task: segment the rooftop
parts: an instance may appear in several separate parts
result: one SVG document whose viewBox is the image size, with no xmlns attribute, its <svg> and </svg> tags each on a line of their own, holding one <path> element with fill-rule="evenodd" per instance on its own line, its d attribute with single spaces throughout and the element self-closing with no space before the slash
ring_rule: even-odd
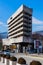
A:
<svg viewBox="0 0 43 65">
<path fill-rule="evenodd" d="M 21 5 L 15 13 L 11 16 L 10 17 L 7 22 L 8 23 L 16 17 L 19 13 L 25 9 L 25 11 L 28 11 L 31 15 L 32 13 L 32 8 L 30 8 L 24 5 Z"/>
</svg>

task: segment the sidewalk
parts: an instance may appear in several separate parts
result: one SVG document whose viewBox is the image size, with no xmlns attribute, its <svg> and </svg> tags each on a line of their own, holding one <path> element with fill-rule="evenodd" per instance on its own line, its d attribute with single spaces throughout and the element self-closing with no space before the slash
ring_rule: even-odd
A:
<svg viewBox="0 0 43 65">
<path fill-rule="evenodd" d="M 28 54 L 31 56 L 35 57 L 39 57 L 43 58 L 43 54 Z"/>
<path fill-rule="evenodd" d="M 5 64 L 0 61 L 0 65 L 5 65 Z"/>
<path fill-rule="evenodd" d="M 12 56 L 16 56 L 14 55 L 21 56 L 28 56 L 39 57 L 43 58 L 43 54 L 36 54 L 38 53 L 34 54 L 24 53 L 11 53 Z"/>
</svg>

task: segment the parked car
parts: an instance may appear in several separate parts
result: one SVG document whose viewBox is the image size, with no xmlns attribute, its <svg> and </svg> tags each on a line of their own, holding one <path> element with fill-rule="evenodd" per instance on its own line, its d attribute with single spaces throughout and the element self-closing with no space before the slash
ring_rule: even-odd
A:
<svg viewBox="0 0 43 65">
<path fill-rule="evenodd" d="M 8 50 L 4 50 L 3 53 L 7 55 L 10 55 L 10 51 Z"/>
</svg>

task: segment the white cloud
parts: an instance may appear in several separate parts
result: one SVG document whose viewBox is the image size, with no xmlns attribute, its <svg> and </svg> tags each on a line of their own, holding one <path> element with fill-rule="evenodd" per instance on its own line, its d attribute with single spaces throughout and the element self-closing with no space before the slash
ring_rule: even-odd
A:
<svg viewBox="0 0 43 65">
<path fill-rule="evenodd" d="M 0 21 L 0 26 L 8 27 L 6 26 L 8 25 Z"/>
<path fill-rule="evenodd" d="M 32 17 L 32 31 L 38 31 L 43 30 L 43 21 L 39 20 L 34 17 Z"/>
<path fill-rule="evenodd" d="M 0 21 L 0 25 L 3 25 L 3 22 Z"/>
<path fill-rule="evenodd" d="M 5 25 L 1 25 L 4 27 L 8 27 L 7 24 L 3 24 Z"/>
<path fill-rule="evenodd" d="M 34 27 L 38 30 L 43 30 L 43 26 L 41 26 L 43 25 L 39 26 Z"/>
<path fill-rule="evenodd" d="M 32 24 L 34 24 L 39 25 L 40 23 L 40 25 L 43 24 L 43 21 L 41 21 L 37 19 L 34 17 L 32 17 Z"/>
</svg>

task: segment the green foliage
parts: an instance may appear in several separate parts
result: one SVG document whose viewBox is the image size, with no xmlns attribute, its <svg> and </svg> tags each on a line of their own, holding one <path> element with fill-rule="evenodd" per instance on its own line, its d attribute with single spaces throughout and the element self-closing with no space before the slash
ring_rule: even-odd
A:
<svg viewBox="0 0 43 65">
<path fill-rule="evenodd" d="M 13 61 L 17 61 L 17 58 L 13 56 L 9 58 L 11 59 L 9 60 Z"/>
<path fill-rule="evenodd" d="M 21 64 L 26 64 L 26 60 L 25 59 L 21 57 L 21 58 L 18 59 L 18 63 Z"/>
<path fill-rule="evenodd" d="M 9 59 L 10 59 L 10 55 L 6 55 L 6 58 Z"/>
<path fill-rule="evenodd" d="M 33 61 L 29 63 L 31 64 L 29 65 L 43 65 L 38 61 Z"/>
</svg>

